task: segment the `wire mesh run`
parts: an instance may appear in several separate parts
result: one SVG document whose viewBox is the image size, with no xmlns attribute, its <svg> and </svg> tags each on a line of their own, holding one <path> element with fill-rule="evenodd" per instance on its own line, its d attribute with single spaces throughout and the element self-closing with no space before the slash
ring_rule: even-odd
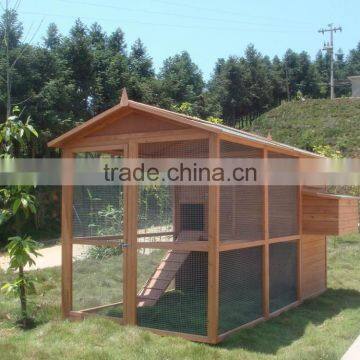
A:
<svg viewBox="0 0 360 360">
<path fill-rule="evenodd" d="M 139 241 L 175 241 L 179 242 L 207 240 L 208 216 L 207 202 L 208 194 L 208 187 L 195 185 L 188 186 L 170 185 L 162 185 L 139 185 L 138 235 Z M 191 141 L 179 141 L 139 144 L 139 158 L 154 159 L 170 158 L 172 159 L 205 158 L 208 156 L 208 140 L 193 140 Z M 150 237 L 148 236 L 154 232 L 157 236 Z M 161 235 L 169 232 L 173 234 Z"/>
<path fill-rule="evenodd" d="M 220 186 L 220 240 L 224 242 L 227 241 L 241 241 L 243 242 L 256 240 L 260 240 L 264 238 L 263 220 L 263 190 L 262 186 L 244 185 L 237 185 L 233 186 Z M 224 141 L 220 141 L 221 158 L 233 158 L 235 162 L 237 159 L 262 158 L 262 150 L 242 145 Z"/>
<path fill-rule="evenodd" d="M 167 250 L 143 249 L 138 251 L 138 295 L 137 322 L 139 326 L 157 329 L 191 334 L 206 335 L 207 331 L 207 289 L 208 257 L 207 252 Z"/>
<path fill-rule="evenodd" d="M 244 324 L 262 317 L 262 247 L 255 247 L 251 248 L 220 252 L 219 307 L 219 324 L 218 328 L 220 334 L 238 327 Z"/>
<path fill-rule="evenodd" d="M 119 185 L 99 186 L 87 186 L 74 186 L 73 191 L 73 237 L 86 237 L 115 235 L 119 235 L 123 234 L 123 221 L 124 201 L 123 186 Z M 78 158 L 118 158 L 120 157 L 104 153 L 77 153 Z"/>
<path fill-rule="evenodd" d="M 270 305 L 270 312 L 273 312 L 286 306 L 296 301 L 297 299 L 297 241 L 293 241 L 289 242 L 286 242 L 271 244 L 269 250 L 269 265 L 270 297 L 269 301 Z"/>
<path fill-rule="evenodd" d="M 101 315 L 122 317 L 123 283 L 123 257 L 121 249 L 117 247 L 103 247 L 88 245 L 79 245 L 73 244 L 73 310 L 83 310 L 90 309 L 91 312 Z M 110 304 L 116 304 L 109 307 Z"/>
</svg>

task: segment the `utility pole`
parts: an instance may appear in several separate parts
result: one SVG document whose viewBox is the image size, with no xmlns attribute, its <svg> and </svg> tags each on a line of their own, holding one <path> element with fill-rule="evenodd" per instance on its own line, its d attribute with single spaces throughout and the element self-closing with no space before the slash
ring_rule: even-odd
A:
<svg viewBox="0 0 360 360">
<path fill-rule="evenodd" d="M 334 82 L 334 32 L 340 31 L 341 32 L 342 31 L 342 27 L 334 27 L 333 24 L 329 24 L 327 28 L 323 28 L 318 31 L 320 33 L 325 34 L 325 32 L 330 32 L 330 42 L 324 44 L 323 50 L 328 52 L 328 53 L 330 57 L 330 91 L 331 89 L 330 95 L 331 99 L 335 99 Z"/>
</svg>

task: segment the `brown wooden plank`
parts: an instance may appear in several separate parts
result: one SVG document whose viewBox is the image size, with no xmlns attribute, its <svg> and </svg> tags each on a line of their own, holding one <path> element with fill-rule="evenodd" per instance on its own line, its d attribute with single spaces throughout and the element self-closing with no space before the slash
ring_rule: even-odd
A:
<svg viewBox="0 0 360 360">
<path fill-rule="evenodd" d="M 264 238 L 264 242 L 262 261 L 262 274 L 263 292 L 262 296 L 263 306 L 263 315 L 265 319 L 269 318 L 270 311 L 269 298 L 270 294 L 269 293 L 269 255 L 269 217 L 269 197 L 268 174 L 268 150 L 264 149 L 263 153 L 264 163 L 264 175 L 263 196 L 264 200 L 263 201 L 263 216 Z M 277 239 L 270 239 L 274 242 Z"/>
<path fill-rule="evenodd" d="M 250 241 L 246 242 L 238 240 L 238 241 L 221 242 L 219 248 L 219 252 L 232 250 L 243 249 L 253 247 L 263 246 L 265 241 L 263 240 Z"/>
<path fill-rule="evenodd" d="M 297 240 L 300 238 L 300 234 L 294 234 L 296 235 L 285 236 L 283 237 L 271 238 L 267 241 L 269 241 L 269 243 L 273 243 L 286 242 Z"/>
<path fill-rule="evenodd" d="M 208 337 L 199 335 L 183 333 L 179 332 L 175 332 L 164 330 L 155 329 L 153 328 L 143 327 L 141 328 L 161 336 L 172 336 L 184 338 L 184 339 L 196 342 L 207 343 L 212 343 Z"/>
<path fill-rule="evenodd" d="M 302 235 L 303 213 L 303 197 L 302 199 L 303 186 L 299 184 L 298 189 L 298 217 L 299 235 L 300 235 L 297 241 L 297 300 L 300 301 L 302 300 L 302 286 L 303 266 L 303 262 L 302 258 L 303 254 L 302 250 L 303 244 L 302 239 Z"/>
<path fill-rule="evenodd" d="M 62 252 L 62 313 L 64 317 L 68 317 L 72 308 L 72 232 L 73 210 L 73 185 L 62 185 L 62 198 L 61 221 L 61 230 Z M 67 176 L 66 183 L 71 184 L 73 173 L 73 162 L 66 162 L 62 171 L 63 176 Z M 75 157 L 71 151 L 63 150 L 62 155 L 63 159 Z"/>
<path fill-rule="evenodd" d="M 127 246 L 124 250 L 124 298 L 124 320 L 125 324 L 136 325 L 137 291 L 137 235 L 138 189 L 137 185 L 124 185 L 124 239 Z M 133 141 L 129 141 L 128 150 L 126 154 L 128 158 L 136 159 L 138 156 L 138 144 Z"/>
<path fill-rule="evenodd" d="M 228 331 L 219 335 L 218 338 L 218 342 L 220 342 L 224 340 L 230 336 L 231 335 L 243 329 L 249 328 L 253 327 L 258 324 L 265 321 L 266 319 L 263 317 L 262 317 L 242 325 L 234 329 Z"/>
<path fill-rule="evenodd" d="M 219 227 L 220 205 L 220 190 L 219 185 L 209 185 L 208 206 L 208 222 L 209 226 L 208 233 L 209 244 L 208 267 L 208 337 L 211 343 L 218 343 L 218 335 L 219 303 L 219 252 L 220 232 Z M 218 136 L 212 135 L 209 139 L 209 158 L 211 159 L 220 158 L 220 142 Z"/>
<path fill-rule="evenodd" d="M 184 242 L 180 243 L 176 242 L 138 242 L 137 244 L 137 248 L 139 249 L 143 248 L 154 249 L 169 249 L 189 251 L 208 251 L 209 242 L 207 241 L 187 241 L 189 242 Z"/>
<path fill-rule="evenodd" d="M 296 301 L 282 308 L 271 313 L 270 314 L 270 318 L 276 317 L 285 312 L 295 307 L 300 305 L 301 303 L 301 301 Z"/>
<path fill-rule="evenodd" d="M 81 150 L 82 147 L 87 148 L 94 146 L 106 146 L 106 149 L 112 149 L 113 147 L 117 147 L 122 144 L 127 144 L 129 140 L 135 140 L 142 143 L 152 142 L 175 141 L 180 139 L 184 140 L 203 139 L 208 138 L 208 133 L 204 131 L 197 131 L 192 128 L 188 129 L 176 130 L 162 130 L 150 132 L 142 132 L 132 133 L 117 135 L 108 135 L 85 137 L 77 141 L 70 147 L 75 148 Z"/>
</svg>

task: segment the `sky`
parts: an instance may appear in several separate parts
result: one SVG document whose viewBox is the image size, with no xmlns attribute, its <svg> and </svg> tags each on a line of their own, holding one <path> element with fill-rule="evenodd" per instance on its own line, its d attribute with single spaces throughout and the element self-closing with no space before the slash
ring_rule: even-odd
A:
<svg viewBox="0 0 360 360">
<path fill-rule="evenodd" d="M 33 44 L 41 43 L 49 23 L 55 22 L 62 34 L 67 34 L 77 17 L 88 25 L 98 22 L 108 34 L 119 27 L 124 31 L 128 47 L 138 38 L 144 42 L 157 70 L 161 67 L 163 61 L 168 57 L 185 50 L 189 52 L 194 62 L 198 65 L 207 80 L 211 74 L 217 59 L 235 55 L 242 56 L 248 43 L 253 43 L 262 54 L 272 57 L 276 55 L 283 56 L 288 47 L 298 52 L 306 50 L 313 59 L 329 36 L 318 33 L 319 29 L 331 23 L 343 26 L 343 32 L 335 33 L 335 49 L 341 49 L 346 53 L 360 41 L 359 21 L 360 7 L 360 0 L 304 0 L 300 1 L 286 0 L 196 0 L 102 0 L 8 0 L 11 6 L 20 1 L 18 9 L 20 19 L 24 26 L 24 33 Z M 6 0 L 0 0 L 4 8 Z"/>
</svg>

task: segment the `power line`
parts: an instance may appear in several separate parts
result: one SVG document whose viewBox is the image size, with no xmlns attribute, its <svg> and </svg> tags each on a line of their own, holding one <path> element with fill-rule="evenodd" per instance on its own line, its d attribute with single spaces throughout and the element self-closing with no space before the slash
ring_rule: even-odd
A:
<svg viewBox="0 0 360 360">
<path fill-rule="evenodd" d="M 85 1 L 61 0 L 55 0 L 55 1 L 72 4 L 86 5 L 98 8 L 107 8 L 138 13 L 140 12 L 143 13 L 157 15 L 173 16 L 179 18 L 198 20 L 213 21 L 218 22 L 231 23 L 245 25 L 251 25 L 267 27 L 272 26 L 272 24 L 255 22 L 243 21 L 228 19 L 222 19 L 217 17 L 215 18 L 183 14 L 168 12 L 144 9 L 138 9 L 126 7 L 122 7 L 114 5 L 111 5 L 102 3 L 102 4 Z M 308 28 L 300 28 L 297 30 L 307 30 L 305 29 L 311 30 Z"/>
<path fill-rule="evenodd" d="M 56 17 L 76 19 L 78 18 L 83 19 L 98 21 L 105 21 L 118 23 L 121 22 L 126 23 L 130 23 L 153 26 L 166 27 L 186 29 L 212 30 L 221 31 L 250 31 L 255 32 L 278 33 L 288 33 L 288 30 L 278 30 L 266 29 L 246 28 L 228 27 L 210 26 L 204 26 L 190 25 L 180 24 L 182 25 L 175 24 L 152 22 L 145 22 L 131 19 L 111 18 L 94 17 L 70 15 L 50 13 L 37 12 L 27 11 L 19 11 L 20 14 L 36 15 L 50 17 Z M 302 30 L 304 31 L 299 32 L 311 32 Z"/>
<path fill-rule="evenodd" d="M 196 6 L 185 3 L 180 3 L 163 0 L 152 0 L 152 1 L 160 3 L 183 8 L 185 7 L 191 9 L 211 12 L 215 12 L 217 14 L 221 13 L 239 16 L 243 16 L 261 19 L 275 20 L 289 22 L 294 24 L 294 23 L 306 25 L 314 25 L 313 23 L 286 18 L 276 17 L 271 17 L 255 15 L 252 14 L 250 15 L 235 11 L 236 10 L 224 10 L 224 8 L 212 8 Z"/>
<path fill-rule="evenodd" d="M 323 28 L 318 31 L 320 33 L 325 34 L 325 32 L 329 32 L 330 34 L 330 42 L 324 43 L 324 45 L 323 50 L 328 52 L 328 53 L 330 57 L 330 90 L 331 88 L 330 98 L 333 99 L 335 98 L 334 85 L 334 42 L 333 35 L 338 31 L 342 32 L 342 27 L 334 27 L 333 24 L 329 24 L 327 28 Z"/>
</svg>

